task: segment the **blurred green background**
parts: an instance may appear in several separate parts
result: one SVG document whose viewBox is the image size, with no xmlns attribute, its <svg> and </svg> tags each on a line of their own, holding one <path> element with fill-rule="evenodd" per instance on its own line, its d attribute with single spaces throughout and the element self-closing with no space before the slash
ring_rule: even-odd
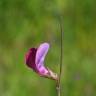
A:
<svg viewBox="0 0 96 96">
<path fill-rule="evenodd" d="M 51 80 L 39 77 L 39 76 L 26 66 L 25 61 L 25 54 L 31 46 L 32 47 L 37 46 L 41 43 L 44 42 L 49 42 L 51 46 L 45 61 L 46 65 L 56 72 L 58 72 L 59 71 L 58 66 L 59 66 L 60 54 L 60 29 L 59 27 L 57 15 L 62 15 L 62 22 L 64 34 L 63 37 L 63 44 L 64 48 L 63 51 L 63 55 L 62 88 L 62 96 L 96 96 L 96 0 L 0 0 L 0 96 L 57 96 L 56 93 L 55 86 L 55 82 Z"/>
</svg>

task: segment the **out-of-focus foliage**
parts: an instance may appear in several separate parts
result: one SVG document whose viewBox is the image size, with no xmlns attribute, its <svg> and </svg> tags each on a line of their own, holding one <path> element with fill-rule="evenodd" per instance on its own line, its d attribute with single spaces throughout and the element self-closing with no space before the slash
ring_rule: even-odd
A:
<svg viewBox="0 0 96 96">
<path fill-rule="evenodd" d="M 62 86 L 62 96 L 96 96 L 96 0 L 0 0 L 0 96 L 56 96 L 55 84 L 53 81 L 39 77 L 33 71 L 26 67 L 24 60 L 24 57 L 27 50 L 31 47 L 37 46 L 42 42 L 49 42 L 51 45 L 51 47 L 45 61 L 46 65 L 56 72 L 58 72 L 59 71 L 58 66 L 59 66 L 60 48 L 60 29 L 59 27 L 57 15 L 62 15 L 62 21 L 64 33 L 63 45 L 64 45 L 63 57 Z"/>
</svg>

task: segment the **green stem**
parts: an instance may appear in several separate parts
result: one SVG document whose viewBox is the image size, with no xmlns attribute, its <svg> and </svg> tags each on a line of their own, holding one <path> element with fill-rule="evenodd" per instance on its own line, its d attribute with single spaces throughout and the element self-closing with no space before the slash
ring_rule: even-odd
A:
<svg viewBox="0 0 96 96">
<path fill-rule="evenodd" d="M 61 96 L 60 84 L 57 80 L 56 88 L 57 90 L 57 96 Z"/>
<path fill-rule="evenodd" d="M 61 96 L 61 81 L 62 69 L 62 65 L 63 59 L 62 61 L 63 55 L 63 34 L 62 21 L 61 20 L 62 18 L 60 16 L 59 21 L 60 33 L 60 49 L 61 47 L 60 52 L 60 70 L 58 79 L 57 84 L 57 88 L 58 96 Z"/>
</svg>

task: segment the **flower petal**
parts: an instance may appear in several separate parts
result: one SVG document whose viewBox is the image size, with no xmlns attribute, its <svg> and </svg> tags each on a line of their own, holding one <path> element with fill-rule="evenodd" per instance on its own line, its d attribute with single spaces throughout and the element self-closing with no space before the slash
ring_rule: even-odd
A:
<svg viewBox="0 0 96 96">
<path fill-rule="evenodd" d="M 37 67 L 40 68 L 41 65 L 42 67 L 44 63 L 43 63 L 46 55 L 48 51 L 49 47 L 49 44 L 48 43 L 44 43 L 40 45 L 38 49 L 37 49 L 35 62 Z"/>
<path fill-rule="evenodd" d="M 46 75 L 48 72 L 47 67 L 46 69 L 44 65 L 43 67 L 44 63 L 44 58 L 41 58 L 41 59 L 37 66 L 38 71 L 40 75 Z"/>
<path fill-rule="evenodd" d="M 49 44 L 48 43 L 44 43 L 42 44 L 37 48 L 39 49 L 35 48 L 31 48 L 26 55 L 26 62 L 27 66 L 34 70 L 34 71 L 40 75 L 43 75 L 41 76 L 48 74 L 48 70 L 44 65 L 44 60 L 49 48 Z"/>
<path fill-rule="evenodd" d="M 35 71 L 37 71 L 37 70 L 35 62 L 36 54 L 37 49 L 35 48 L 30 48 L 30 49 L 26 55 L 26 62 L 27 66 L 31 68 Z"/>
</svg>

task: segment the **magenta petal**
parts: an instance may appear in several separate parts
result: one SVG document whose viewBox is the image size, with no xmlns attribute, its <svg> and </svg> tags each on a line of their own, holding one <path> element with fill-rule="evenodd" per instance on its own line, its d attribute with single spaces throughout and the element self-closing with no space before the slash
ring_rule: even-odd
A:
<svg viewBox="0 0 96 96">
<path fill-rule="evenodd" d="M 37 71 L 36 65 L 35 62 L 36 53 L 37 49 L 35 48 L 31 48 L 26 55 L 26 62 L 27 66 L 31 68 L 35 71 Z"/>
</svg>

